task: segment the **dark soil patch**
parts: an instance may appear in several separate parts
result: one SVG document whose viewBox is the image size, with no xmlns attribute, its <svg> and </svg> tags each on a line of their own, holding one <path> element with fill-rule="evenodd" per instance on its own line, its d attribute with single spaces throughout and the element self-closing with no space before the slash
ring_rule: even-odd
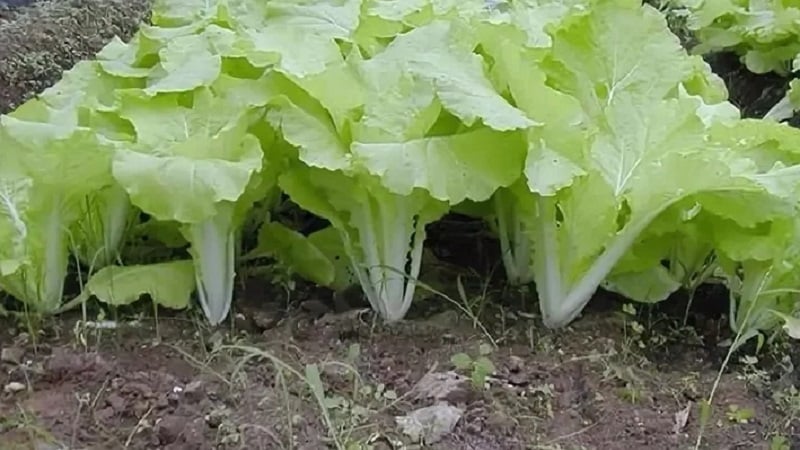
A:
<svg viewBox="0 0 800 450">
<path fill-rule="evenodd" d="M 706 59 L 711 66 L 713 71 L 723 79 L 729 91 L 731 103 L 740 108 L 743 117 L 752 118 L 761 118 L 782 99 L 788 90 L 791 77 L 784 77 L 773 73 L 763 74 L 756 74 L 749 71 L 736 54 L 727 52 L 709 55 Z M 794 126 L 800 125 L 800 115 L 796 114 L 788 122 Z"/>
<path fill-rule="evenodd" d="M 54 0 L 35 4 L 31 7 L 17 8 L 32 3 L 21 0 L 5 1 L 0 1 L 0 114 L 6 113 L 59 80 L 63 71 L 73 67 L 79 60 L 91 58 L 115 35 L 127 41 L 149 14 L 149 0 Z"/>
</svg>

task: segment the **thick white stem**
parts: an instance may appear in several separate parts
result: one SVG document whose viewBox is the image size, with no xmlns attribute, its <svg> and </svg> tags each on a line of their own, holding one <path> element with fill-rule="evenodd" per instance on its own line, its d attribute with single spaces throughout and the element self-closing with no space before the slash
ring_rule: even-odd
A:
<svg viewBox="0 0 800 450">
<path fill-rule="evenodd" d="M 211 325 L 218 325 L 228 316 L 233 296 L 235 273 L 235 262 L 236 234 L 233 229 L 233 205 L 221 205 L 216 216 L 200 223 L 189 225 L 187 238 L 192 245 L 192 252 L 195 268 L 198 294 L 201 306 Z"/>
<path fill-rule="evenodd" d="M 570 287 L 565 294 L 562 284 L 558 255 L 558 245 L 555 227 L 555 206 L 554 200 L 541 198 L 539 204 L 546 208 L 547 214 L 539 217 L 543 231 L 540 240 L 543 244 L 541 252 L 537 251 L 537 258 L 542 258 L 546 266 L 544 288 L 540 292 L 540 305 L 545 326 L 552 328 L 559 328 L 567 325 L 579 315 L 603 281 L 613 269 L 616 264 L 632 246 L 647 226 L 672 203 L 666 204 L 634 223 L 629 223 L 613 240 L 595 261 L 576 285 Z"/>
<path fill-rule="evenodd" d="M 43 271 L 37 279 L 40 284 L 36 288 L 39 309 L 43 312 L 51 312 L 57 310 L 62 300 L 65 280 L 69 259 L 67 243 L 60 198 L 56 198 L 52 202 L 45 229 Z"/>
<path fill-rule="evenodd" d="M 383 255 L 384 267 L 379 268 L 382 274 L 384 283 L 382 293 L 383 298 L 387 311 L 386 320 L 390 322 L 402 319 L 405 314 L 404 305 L 406 281 L 405 272 L 409 254 L 409 248 L 411 244 L 411 234 L 413 230 L 413 217 L 408 213 L 404 198 L 398 198 L 393 196 L 391 201 L 380 202 L 378 209 L 379 213 L 378 222 L 381 226 L 381 231 L 383 235 Z"/>
<path fill-rule="evenodd" d="M 506 205 L 506 199 L 499 190 L 494 197 L 495 214 L 501 249 L 501 255 L 504 268 L 505 268 L 507 280 L 513 285 L 518 285 L 520 280 L 520 274 L 518 273 L 515 255 L 511 245 L 508 215 L 508 205 Z"/>
<path fill-rule="evenodd" d="M 560 256 L 558 236 L 556 225 L 556 214 L 555 199 L 546 197 L 538 197 L 537 224 L 536 230 L 539 246 L 534 255 L 536 272 L 540 275 L 535 278 L 540 300 L 540 309 L 545 325 L 550 326 L 549 324 L 554 323 L 559 314 L 560 303 L 563 297 L 563 290 L 560 263 Z"/>
<path fill-rule="evenodd" d="M 355 249 L 350 244 L 351 261 L 358 277 L 363 290 L 373 308 L 384 318 L 387 313 L 382 298 L 381 286 L 382 282 L 378 269 L 382 262 L 379 250 L 379 243 L 375 233 L 374 221 L 370 206 L 367 202 L 363 207 L 353 212 L 352 217 L 355 226 L 359 233 L 360 247 L 360 257 L 354 254 Z M 361 267 L 358 262 L 363 262 L 367 267 Z"/>
<path fill-rule="evenodd" d="M 403 319 L 411 304 L 416 284 L 414 280 L 407 281 L 407 275 L 415 279 L 420 271 L 424 238 L 424 224 L 419 224 L 412 243 L 412 235 L 415 230 L 414 217 L 410 211 L 409 198 L 394 196 L 390 198 L 382 197 L 380 203 L 366 202 L 351 213 L 352 225 L 358 230 L 360 243 L 360 253 L 345 234 L 346 249 L 363 290 L 374 310 L 388 323 Z M 405 274 L 410 256 L 410 274 Z"/>
<path fill-rule="evenodd" d="M 121 186 L 115 185 L 100 193 L 97 200 L 100 204 L 99 213 L 101 214 L 100 221 L 101 230 L 87 230 L 93 236 L 101 236 L 102 242 L 93 244 L 87 261 L 93 269 L 100 269 L 112 263 L 117 257 L 119 249 L 126 231 L 131 210 L 131 203 L 127 193 Z"/>
</svg>

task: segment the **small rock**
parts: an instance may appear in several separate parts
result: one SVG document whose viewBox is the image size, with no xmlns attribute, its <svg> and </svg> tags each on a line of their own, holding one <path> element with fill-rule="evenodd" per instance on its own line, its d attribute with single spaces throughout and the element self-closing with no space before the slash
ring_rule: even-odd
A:
<svg viewBox="0 0 800 450">
<path fill-rule="evenodd" d="M 57 380 L 68 377 L 78 376 L 88 372 L 95 372 L 99 374 L 105 374 L 110 372 L 110 367 L 106 361 L 98 354 L 77 354 L 66 348 L 55 348 L 48 359 L 45 369 L 50 377 Z"/>
<path fill-rule="evenodd" d="M 66 448 L 66 447 L 54 443 L 39 441 L 37 441 L 34 446 L 33 448 L 36 450 L 62 450 Z"/>
<path fill-rule="evenodd" d="M 523 369 L 524 365 L 524 360 L 518 356 L 512 355 L 509 359 L 508 367 L 510 372 L 514 373 L 519 372 Z"/>
<path fill-rule="evenodd" d="M 179 404 L 180 398 L 179 394 L 175 393 L 168 393 L 166 396 L 167 401 L 169 406 L 174 408 L 175 407 Z"/>
<path fill-rule="evenodd" d="M 18 347 L 4 347 L 0 353 L 0 361 L 7 363 L 13 364 L 17 365 L 21 363 L 25 353 L 23 349 Z"/>
<path fill-rule="evenodd" d="M 108 406 L 97 411 L 94 416 L 96 420 L 100 422 L 104 422 L 111 419 L 115 416 L 115 412 L 114 407 Z"/>
<path fill-rule="evenodd" d="M 254 325 L 261 330 L 268 330 L 274 328 L 284 316 L 284 312 L 276 309 L 267 309 L 265 310 L 260 310 L 254 313 L 251 318 Z"/>
<path fill-rule="evenodd" d="M 673 427 L 673 433 L 678 434 L 686 428 L 691 411 L 693 403 L 689 402 L 685 408 L 675 414 L 675 423 Z"/>
<path fill-rule="evenodd" d="M 18 382 L 10 382 L 4 387 L 4 391 L 8 393 L 15 393 L 20 392 L 26 389 L 26 388 L 25 384 Z"/>
<path fill-rule="evenodd" d="M 201 380 L 194 380 L 185 386 L 183 392 L 183 397 L 188 401 L 194 403 L 201 401 L 205 395 L 203 383 Z"/>
<path fill-rule="evenodd" d="M 146 401 L 141 400 L 135 402 L 132 407 L 131 410 L 137 418 L 142 418 L 146 412 L 150 409 L 150 404 Z"/>
<path fill-rule="evenodd" d="M 402 432 L 416 442 L 421 442 L 425 444 L 431 444 L 439 441 L 453 430 L 463 414 L 463 410 L 452 406 L 446 403 L 442 402 L 435 405 L 415 410 L 404 416 L 395 417 L 396 422 L 401 428 Z"/>
<path fill-rule="evenodd" d="M 167 396 L 168 395 L 160 395 L 156 398 L 155 403 L 155 407 L 158 409 L 163 409 L 169 406 L 169 400 Z"/>
<path fill-rule="evenodd" d="M 213 410 L 208 414 L 205 417 L 206 422 L 209 427 L 214 428 L 219 427 L 228 415 L 228 411 L 224 408 L 218 408 Z"/>
<path fill-rule="evenodd" d="M 330 312 L 331 312 L 331 307 L 321 301 L 317 300 L 308 300 L 301 303 L 301 308 L 306 311 L 310 313 L 314 318 L 320 317 Z"/>
</svg>

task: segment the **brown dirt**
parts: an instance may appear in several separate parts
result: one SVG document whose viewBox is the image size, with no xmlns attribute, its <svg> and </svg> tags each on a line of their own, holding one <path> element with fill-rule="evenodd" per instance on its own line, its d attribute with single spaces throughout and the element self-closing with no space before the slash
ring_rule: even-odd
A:
<svg viewBox="0 0 800 450">
<path fill-rule="evenodd" d="M 0 384 L 21 383 L 28 389 L 0 396 L 0 440 L 2 448 L 139 449 L 333 449 L 332 435 L 347 449 L 397 449 L 386 442 L 411 444 L 395 424 L 395 417 L 435 403 L 423 381 L 426 374 L 468 373 L 455 369 L 449 359 L 459 351 L 474 355 L 488 338 L 461 314 L 447 309 L 430 317 L 390 326 L 375 324 L 368 313 L 313 313 L 299 306 L 264 332 L 250 320 L 255 309 L 245 301 L 239 307 L 239 320 L 232 330 L 203 330 L 202 319 L 180 314 L 155 321 L 150 319 L 124 324 L 117 330 L 71 332 L 78 318 L 62 318 L 46 327 L 35 352 L 26 335 L 9 326 L 0 343 L 18 361 L 3 363 Z M 464 382 L 441 398 L 464 412 L 452 433 L 425 448 L 446 449 L 691 449 L 699 430 L 699 402 L 709 394 L 719 366 L 708 347 L 670 339 L 665 333 L 653 333 L 661 340 L 640 336 L 613 311 L 595 311 L 563 332 L 542 331 L 534 319 L 524 318 L 507 308 L 488 310 L 485 322 L 499 345 L 489 356 L 496 369 L 486 388 Z M 721 379 L 701 449 L 749 449 L 796 448 L 800 443 L 800 410 L 778 405 L 764 394 L 790 393 L 798 374 L 770 383 L 765 370 L 757 377 L 738 364 Z M 328 426 L 304 374 L 317 364 L 331 421 Z M 794 447 L 769 447 L 773 435 L 795 436 Z M 753 410 L 746 422 L 735 422 L 731 408 Z M 375 395 L 380 385 L 398 396 Z M 281 309 L 277 303 L 257 307 L 261 311 Z M 286 366 L 279 373 L 267 353 Z M 681 422 L 679 414 L 688 408 L 689 416 Z"/>
<path fill-rule="evenodd" d="M 53 84 L 60 78 L 63 71 L 70 68 L 80 60 L 90 58 L 116 35 L 125 40 L 129 39 L 149 13 L 150 0 L 53 0 L 34 3 L 29 6 L 24 2 L 15 0 L 7 3 L 0 1 L 0 114 L 8 112 L 26 100 Z"/>
</svg>

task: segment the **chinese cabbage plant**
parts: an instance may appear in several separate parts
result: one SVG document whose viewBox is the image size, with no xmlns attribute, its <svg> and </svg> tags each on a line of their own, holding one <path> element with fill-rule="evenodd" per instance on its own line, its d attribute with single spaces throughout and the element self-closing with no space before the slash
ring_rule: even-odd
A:
<svg viewBox="0 0 800 450">
<path fill-rule="evenodd" d="M 600 286 L 641 302 L 659 302 L 681 287 L 692 289 L 712 276 L 725 278 L 735 297 L 736 328 L 759 330 L 774 326 L 777 314 L 792 312 L 797 236 L 798 132 L 783 125 L 741 120 L 722 83 L 698 56 L 689 56 L 656 10 L 633 0 L 577 0 L 566 2 L 505 2 L 433 0 L 267 0 L 163 1 L 155 3 L 152 18 L 129 43 L 114 38 L 94 59 L 77 65 L 55 86 L 2 119 L 0 131 L 0 241 L 0 288 L 43 311 L 58 311 L 70 252 L 96 272 L 77 301 L 93 296 L 110 304 L 128 304 L 146 293 L 163 306 L 184 307 L 193 288 L 210 323 L 219 325 L 231 310 L 237 265 L 268 258 L 297 275 L 340 292 L 356 282 L 374 309 L 387 321 L 403 320 L 410 307 L 422 265 L 427 226 L 452 210 L 469 210 L 491 222 L 498 236 L 509 284 L 535 283 L 545 324 L 556 328 L 572 322 Z M 308 236 L 274 220 L 269 207 L 281 193 L 331 225 Z M 131 229 L 160 241 L 170 250 L 188 245 L 189 258 L 144 264 L 124 248 Z M 159 288 L 168 273 L 181 283 L 176 289 Z M 140 211 L 151 218 L 139 224 Z"/>
<path fill-rule="evenodd" d="M 40 116 L 41 121 L 5 116 L 0 119 L 0 159 L 3 163 L 0 173 L 0 235 L 3 245 L 0 249 L 0 287 L 25 303 L 33 310 L 42 313 L 52 313 L 60 306 L 69 262 L 70 230 L 81 218 L 81 206 L 89 195 L 112 184 L 110 168 L 113 149 L 90 129 L 73 124 L 47 122 L 48 116 Z M 43 114 L 49 109 L 43 105 L 39 105 Z"/>
<path fill-rule="evenodd" d="M 729 195 L 759 194 L 764 202 L 792 204 L 796 201 L 786 196 L 786 190 L 771 180 L 782 174 L 764 172 L 744 154 L 709 138 L 709 127 L 737 119 L 737 111 L 723 101 L 725 95 L 719 81 L 700 60 L 687 56 L 655 10 L 632 2 L 600 2 L 587 11 L 574 14 L 558 26 L 548 28 L 553 44 L 547 52 L 521 48 L 518 42 L 497 39 L 496 34 L 486 33 L 500 72 L 515 103 L 530 116 L 544 124 L 529 130 L 524 186 L 516 186 L 516 207 L 529 212 L 519 215 L 533 242 L 533 271 L 545 324 L 558 328 L 573 320 L 601 284 L 643 301 L 664 299 L 669 289 L 654 298 L 643 288 L 657 279 L 658 260 L 644 259 L 643 266 L 627 266 L 625 275 L 614 269 L 670 208 L 692 197 L 700 207 L 715 208 L 714 194 Z M 737 210 L 714 209 L 723 220 L 738 219 Z"/>
<path fill-rule="evenodd" d="M 697 43 L 692 49 L 693 53 L 705 55 L 721 51 L 730 51 L 738 55 L 749 71 L 758 74 L 774 73 L 781 76 L 788 76 L 800 70 L 800 6 L 794 2 L 778 2 L 718 0 L 680 0 L 674 3 L 669 13 L 682 18 Z M 766 113 L 765 118 L 780 121 L 791 118 L 795 111 L 800 110 L 800 80 L 792 79 L 785 96 Z"/>
<path fill-rule="evenodd" d="M 481 69 L 480 58 L 471 51 L 475 44 L 457 22 L 435 21 L 395 37 L 384 49 L 367 58 L 358 51 L 340 55 L 329 70 L 307 80 L 295 77 L 294 82 L 305 89 L 282 100 L 268 114 L 268 119 L 298 151 L 298 163 L 280 177 L 280 186 L 302 207 L 329 220 L 340 233 L 357 278 L 372 306 L 388 321 L 402 320 L 410 306 L 421 267 L 426 225 L 440 218 L 451 205 L 466 200 L 487 200 L 498 187 L 510 184 L 518 177 L 524 150 L 522 136 L 516 131 L 534 123 L 495 92 Z M 354 90 L 348 97 L 314 99 L 307 96 L 327 78 L 340 81 Z"/>
</svg>

